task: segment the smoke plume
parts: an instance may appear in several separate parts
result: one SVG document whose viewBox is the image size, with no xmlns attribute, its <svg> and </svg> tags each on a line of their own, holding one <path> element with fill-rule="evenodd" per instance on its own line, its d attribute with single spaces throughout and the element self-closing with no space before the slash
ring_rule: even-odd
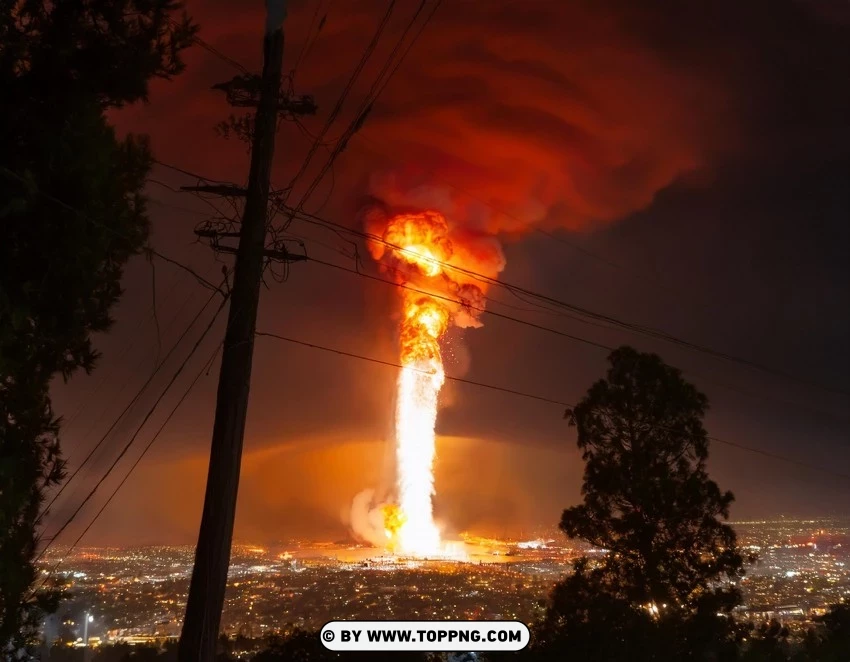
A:
<svg viewBox="0 0 850 662">
<path fill-rule="evenodd" d="M 386 502 L 379 502 L 376 498 L 377 494 L 375 489 L 365 489 L 356 495 L 352 502 L 349 517 L 349 525 L 354 536 L 359 540 L 381 548 L 385 547 L 387 543 L 385 528 L 383 508 L 390 505 Z"/>
<path fill-rule="evenodd" d="M 374 139 L 393 148 L 391 174 L 372 177 L 369 192 L 390 207 L 437 208 L 451 219 L 453 233 L 468 229 L 474 236 L 525 233 L 534 227 L 584 229 L 615 221 L 650 204 L 658 191 L 708 163 L 710 153 L 729 131 L 717 121 L 725 98 L 708 72 L 682 68 L 670 52 L 662 52 L 649 34 L 641 34 L 614 5 L 608 9 L 586 2 L 462 3 L 441 15 L 414 58 L 405 62 L 405 76 L 397 76 L 363 131 L 366 150 Z"/>
</svg>

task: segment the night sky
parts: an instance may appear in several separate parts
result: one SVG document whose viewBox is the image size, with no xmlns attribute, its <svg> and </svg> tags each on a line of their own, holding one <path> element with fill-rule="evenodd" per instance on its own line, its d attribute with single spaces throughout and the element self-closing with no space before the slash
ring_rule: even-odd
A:
<svg viewBox="0 0 850 662">
<path fill-rule="evenodd" d="M 836 1 L 595 2 L 450 0 L 443 3 L 381 96 L 365 124 L 304 208 L 351 228 L 367 194 L 438 203 L 453 212 L 454 221 L 500 238 L 506 258 L 504 280 L 616 318 L 654 328 L 797 376 L 798 381 L 770 375 L 668 343 L 543 312 L 496 287 L 492 309 L 612 346 L 628 343 L 679 366 L 710 397 L 710 435 L 828 469 L 828 474 L 714 442 L 709 469 L 722 488 L 734 490 L 733 519 L 786 515 L 850 514 L 850 464 L 850 124 L 850 5 Z M 235 538 L 262 543 L 296 536 L 343 538 L 351 499 L 359 490 L 391 486 L 394 369 L 258 337 Z M 562 509 L 579 501 L 582 464 L 561 407 L 461 384 L 448 384 L 438 422 L 437 515 L 450 530 L 517 536 L 555 527 Z M 129 264 L 114 330 L 97 342 L 104 355 L 96 372 L 55 388 L 56 407 L 68 421 L 63 440 L 72 472 L 210 295 L 184 271 L 139 257 Z M 200 518 L 218 367 L 214 364 L 82 544 L 194 543 Z M 396 289 L 309 261 L 292 266 L 287 282 L 263 289 L 258 329 L 388 361 L 396 361 Z M 148 133 L 157 159 L 210 178 L 245 182 L 248 158 L 243 143 L 218 137 L 212 128 L 233 111 L 210 86 L 239 72 L 222 59 L 197 46 L 186 54 L 186 74 L 152 85 L 149 104 L 125 109 L 114 117 L 118 130 Z M 452 332 L 447 347 L 449 374 L 575 404 L 604 369 L 606 351 L 485 314 L 483 328 Z M 295 92 L 314 94 L 320 113 L 303 121 L 310 133 L 319 131 L 387 8 L 376 0 L 321 1 L 327 24 L 302 57 L 294 79 Z M 207 245 L 196 243 L 192 229 L 212 211 L 205 201 L 165 188 L 197 183 L 190 177 L 156 165 L 149 188 L 153 246 L 217 282 L 222 268 Z M 188 1 L 205 41 L 250 69 L 260 69 L 263 3 Z M 419 3 L 402 0 L 328 137 L 334 139 L 345 128 Z M 214 349 L 223 334 L 220 319 L 110 482 L 88 508 L 94 514 Z M 110 464 L 155 399 L 156 389 L 144 396 L 59 503 L 68 504 Z M 286 121 L 278 136 L 273 186 L 283 187 L 301 163 L 313 140 Z M 306 240 L 308 255 L 352 268 L 345 242 L 332 232 L 297 221 L 289 229 Z M 291 69 L 304 43 L 318 0 L 291 3 L 284 69 Z M 294 193 L 301 194 L 328 155 L 321 150 Z M 181 345 L 164 372 L 175 370 L 191 342 Z M 152 316 L 151 276 L 156 275 L 157 319 Z"/>
</svg>

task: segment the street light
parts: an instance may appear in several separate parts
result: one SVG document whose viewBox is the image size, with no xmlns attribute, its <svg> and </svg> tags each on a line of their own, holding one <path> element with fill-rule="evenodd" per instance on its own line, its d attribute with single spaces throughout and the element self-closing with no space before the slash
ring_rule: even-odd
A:
<svg viewBox="0 0 850 662">
<path fill-rule="evenodd" d="M 84 660 L 88 661 L 89 657 L 89 644 L 88 629 L 89 623 L 93 622 L 94 618 L 89 612 L 86 611 L 84 621 L 84 635 L 83 639 L 84 653 Z"/>
</svg>

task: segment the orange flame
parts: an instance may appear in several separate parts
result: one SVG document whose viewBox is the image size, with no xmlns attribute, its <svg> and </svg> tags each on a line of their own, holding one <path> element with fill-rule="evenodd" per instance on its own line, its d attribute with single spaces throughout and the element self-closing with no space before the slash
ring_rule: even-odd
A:
<svg viewBox="0 0 850 662">
<path fill-rule="evenodd" d="M 398 544 L 398 535 L 400 530 L 406 521 L 404 514 L 399 506 L 392 504 L 388 504 L 383 506 L 381 510 L 383 515 L 384 529 L 389 542 L 388 547 L 393 551 Z"/>
<path fill-rule="evenodd" d="M 382 242 L 374 242 L 370 247 L 374 257 L 391 263 L 396 278 L 400 283 L 410 278 L 425 289 L 421 291 L 403 290 L 400 330 L 400 357 L 403 368 L 399 377 L 396 419 L 396 451 L 399 505 L 384 509 L 385 527 L 393 549 L 397 546 L 405 553 L 423 556 L 440 554 L 442 550 L 439 532 L 433 518 L 432 499 L 434 488 L 435 428 L 438 398 L 444 379 L 440 342 L 452 319 L 451 304 L 426 292 L 444 289 L 452 274 L 445 267 L 454 254 L 447 219 L 435 210 L 417 213 L 401 213 L 388 217 L 380 216 Z"/>
<path fill-rule="evenodd" d="M 394 251 L 398 260 L 415 265 L 426 277 L 435 277 L 443 273 L 443 264 L 449 260 L 453 253 L 452 244 L 449 238 L 448 223 L 443 215 L 434 211 L 426 211 L 415 214 L 398 214 L 390 219 L 383 233 L 383 238 L 387 243 L 402 249 Z"/>
<path fill-rule="evenodd" d="M 433 514 L 434 477 L 433 468 L 436 455 L 435 428 L 439 394 L 445 380 L 440 342 L 451 323 L 463 328 L 481 325 L 477 318 L 481 310 L 486 283 L 465 268 L 485 264 L 492 277 L 501 270 L 505 260 L 497 243 L 468 229 L 451 228 L 444 214 L 434 210 L 414 212 L 399 209 L 396 214 L 378 204 L 364 210 L 363 219 L 366 229 L 375 238 L 367 244 L 371 254 L 401 284 L 413 283 L 402 291 L 402 314 L 400 324 L 400 356 L 402 368 L 399 378 L 396 417 L 396 450 L 398 505 L 384 510 L 385 529 L 391 549 L 418 556 L 458 556 L 441 539 Z"/>
<path fill-rule="evenodd" d="M 442 363 L 440 352 L 439 341 L 449 326 L 449 310 L 435 299 L 413 292 L 405 291 L 403 306 L 404 314 L 401 324 L 401 365 L 416 367 L 430 371 L 432 362 Z"/>
</svg>

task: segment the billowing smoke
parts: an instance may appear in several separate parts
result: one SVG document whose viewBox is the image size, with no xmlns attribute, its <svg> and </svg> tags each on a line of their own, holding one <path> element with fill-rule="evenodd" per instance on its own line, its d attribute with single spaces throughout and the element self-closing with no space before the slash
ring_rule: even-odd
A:
<svg viewBox="0 0 850 662">
<path fill-rule="evenodd" d="M 349 517 L 349 525 L 354 536 L 361 542 L 366 542 L 381 548 L 387 546 L 387 536 L 385 530 L 385 520 L 384 509 L 390 503 L 378 501 L 376 490 L 372 489 L 365 489 L 356 495 L 352 502 Z"/>
<path fill-rule="evenodd" d="M 514 3 L 496 0 L 485 3 L 464 2 L 434 19 L 431 31 L 406 63 L 404 75 L 395 78 L 363 129 L 363 149 L 392 147 L 391 161 L 369 183 L 369 192 L 391 208 L 438 209 L 450 219 L 453 235 L 467 229 L 474 237 L 522 234 L 535 227 L 581 230 L 612 222 L 649 205 L 660 190 L 709 163 L 710 153 L 726 141 L 731 131 L 723 114 L 726 98 L 716 81 L 704 70 L 685 69 L 626 17 L 629 2 L 610 6 L 585 2 Z"/>
<path fill-rule="evenodd" d="M 381 240 L 367 243 L 371 255 L 393 279 L 439 296 L 439 302 L 447 306 L 451 314 L 451 323 L 460 328 L 481 327 L 480 315 L 485 306 L 485 294 L 488 288 L 488 279 L 495 279 L 505 266 L 505 259 L 501 245 L 497 238 L 483 229 L 454 221 L 455 213 L 445 189 L 424 187 L 410 190 L 405 199 L 374 199 L 360 212 L 365 231 Z M 395 251 L 391 246 L 405 246 L 415 253 L 423 250 L 423 260 L 410 260 L 412 253 Z M 433 260 L 434 273 L 422 269 L 423 261 Z"/>
</svg>

